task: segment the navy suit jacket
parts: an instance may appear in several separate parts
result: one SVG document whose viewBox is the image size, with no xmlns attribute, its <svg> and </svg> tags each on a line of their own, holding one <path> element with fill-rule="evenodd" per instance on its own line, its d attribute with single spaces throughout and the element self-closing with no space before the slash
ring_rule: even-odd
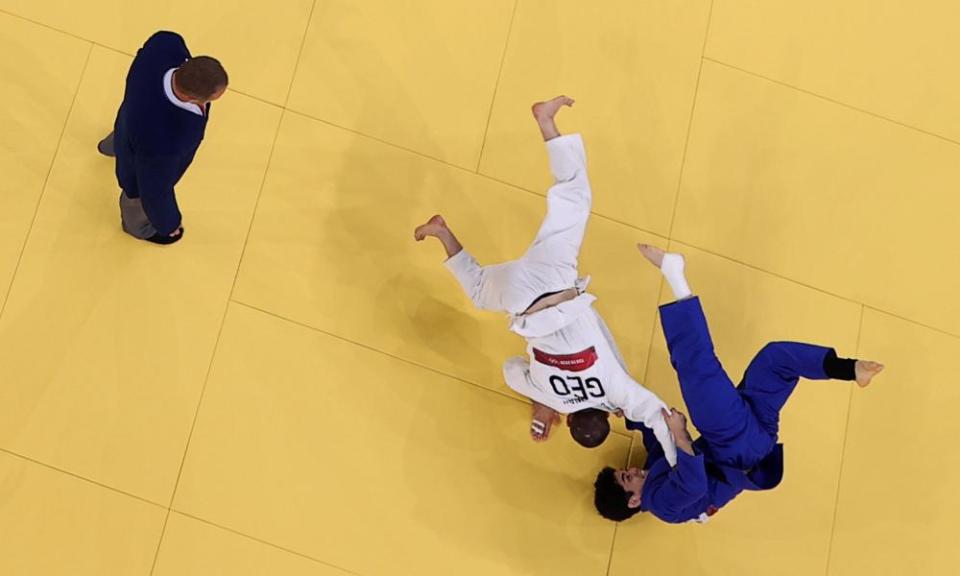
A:
<svg viewBox="0 0 960 576">
<path fill-rule="evenodd" d="M 210 105 L 203 116 L 176 106 L 167 97 L 163 81 L 168 70 L 178 67 L 191 57 L 182 37 L 172 32 L 157 32 L 139 49 L 127 75 L 124 97 L 116 119 L 114 139 L 118 182 L 129 198 L 140 198 L 147 217 L 159 234 L 167 235 L 175 231 L 181 224 L 181 215 L 173 189 L 191 163 L 204 136 Z"/>
</svg>

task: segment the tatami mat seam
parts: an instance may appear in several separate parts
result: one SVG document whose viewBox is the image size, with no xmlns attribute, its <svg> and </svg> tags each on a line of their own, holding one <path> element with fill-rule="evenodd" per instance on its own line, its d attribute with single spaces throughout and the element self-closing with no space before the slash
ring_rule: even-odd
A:
<svg viewBox="0 0 960 576">
<path fill-rule="evenodd" d="M 672 238 L 679 203 L 690 140 L 693 131 L 693 127 L 704 63 L 704 57 L 708 40 L 713 8 L 713 0 L 711 0 L 702 45 L 697 75 L 685 137 L 681 155 L 681 159 L 680 168 L 675 189 L 674 199 L 670 222 L 668 229 L 668 237 Z"/>
<path fill-rule="evenodd" d="M 783 87 L 788 88 L 823 101 L 893 124 L 900 127 L 956 145 L 960 145 L 960 141 L 952 139 L 946 136 L 911 125 L 871 111 L 801 87 L 755 72 L 737 66 L 705 55 L 704 60 Z"/>
<path fill-rule="evenodd" d="M 10 11 L 2 8 L 0 8 L 0 13 L 20 20 L 67 36 L 88 43 L 99 45 L 98 43 L 90 39 L 53 26 Z"/>
<path fill-rule="evenodd" d="M 168 506 L 165 513 L 164 520 L 153 557 L 149 574 L 151 576 L 154 574 L 157 565 L 164 540 L 168 523 L 171 514 L 171 510 Z"/>
<path fill-rule="evenodd" d="M 874 307 L 867 303 L 863 303 L 864 308 L 869 311 L 874 312 L 892 317 L 904 322 L 912 324 L 921 328 L 935 332 L 939 334 L 953 338 L 960 338 L 960 334 L 954 333 L 948 330 L 929 325 L 911 318 L 903 316 L 893 312 Z"/>
<path fill-rule="evenodd" d="M 618 534 L 618 529 L 621 523 L 617 522 L 614 525 L 613 533 L 611 539 L 610 552 L 607 566 L 605 574 L 609 576 L 612 568 L 615 549 L 615 545 Z M 630 442 L 627 452 L 625 462 L 623 462 L 623 466 L 627 467 L 631 465 L 631 460 L 633 455 L 633 451 L 636 443 L 637 433 L 631 433 Z"/>
<path fill-rule="evenodd" d="M 68 124 L 72 115 L 91 56 L 94 45 L 90 45 L 75 88 L 71 102 L 64 119 L 54 152 L 51 158 L 36 201 L 30 223 L 22 242 L 9 284 L 6 288 L 4 298 L 0 306 L 0 319 L 4 313 L 30 238 L 48 185 L 51 174 L 59 156 Z"/>
<path fill-rule="evenodd" d="M 615 521 L 613 528 L 613 533 L 611 538 L 610 551 L 607 565 L 605 573 L 608 576 L 609 576 L 612 568 L 614 556 L 616 540 L 620 523 Z"/>
<path fill-rule="evenodd" d="M 824 575 L 829 576 L 836 532 L 836 526 L 839 516 L 839 509 L 845 458 L 850 429 L 850 424 L 854 398 L 855 383 L 850 383 L 842 446 L 841 447 L 840 465 L 837 478 L 837 482 L 829 540 Z M 866 312 L 866 307 L 862 305 L 855 349 L 857 357 L 861 357 L 861 347 L 864 319 Z"/>
<path fill-rule="evenodd" d="M 313 16 L 315 11 L 317 0 L 313 0 L 311 7 L 306 19 L 306 24 L 304 28 L 293 69 L 291 75 L 283 105 L 284 110 L 288 107 L 290 97 L 296 80 L 303 54 L 304 49 L 313 21 Z"/>
<path fill-rule="evenodd" d="M 869 310 L 888 315 L 923 328 L 954 338 L 960 338 L 960 334 L 941 328 L 926 324 L 920 321 L 878 308 L 867 303 L 811 285 L 787 276 L 761 268 L 757 266 L 720 253 L 715 252 L 710 249 L 674 238 L 670 241 L 725 260 L 778 279 L 831 297 L 864 307 Z"/>
<path fill-rule="evenodd" d="M 474 173 L 479 174 L 480 167 L 482 163 L 483 154 L 499 88 L 513 30 L 513 26 L 518 8 L 519 0 L 514 0 L 514 3 L 501 57 L 497 76 L 488 111 L 488 114 L 482 136 L 480 149 L 477 158 L 477 165 Z"/>
<path fill-rule="evenodd" d="M 243 532 L 198 516 L 176 509 L 171 509 L 171 513 L 203 523 L 215 528 L 225 531 L 250 540 L 310 561 L 339 570 L 347 574 L 351 574 L 357 576 L 363 576 L 359 573 L 348 569 L 322 560 L 305 553 L 289 548 L 280 545 L 275 543 Z"/>
<path fill-rule="evenodd" d="M 110 491 L 157 507 L 161 509 L 166 509 L 166 506 L 143 497 L 120 489 L 76 473 L 33 458 L 9 449 L 0 447 L 0 452 L 4 453 L 12 457 L 26 461 L 31 463 L 65 475 Z"/>
</svg>

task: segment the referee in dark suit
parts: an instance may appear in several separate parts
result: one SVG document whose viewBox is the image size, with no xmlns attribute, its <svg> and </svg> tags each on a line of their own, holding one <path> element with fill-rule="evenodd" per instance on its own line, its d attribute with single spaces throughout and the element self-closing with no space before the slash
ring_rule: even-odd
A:
<svg viewBox="0 0 960 576">
<path fill-rule="evenodd" d="M 222 96 L 228 86 L 228 75 L 216 59 L 206 56 L 191 57 L 182 37 L 172 32 L 158 32 L 151 36 L 138 52 L 127 75 L 124 97 L 115 122 L 114 131 L 98 144 L 98 150 L 104 155 L 116 158 L 116 175 L 122 191 L 120 198 L 121 217 L 123 230 L 136 238 L 159 244 L 172 244 L 183 237 L 182 219 L 175 196 L 174 187 L 191 163 L 204 135 L 211 108 L 211 102 Z"/>
</svg>

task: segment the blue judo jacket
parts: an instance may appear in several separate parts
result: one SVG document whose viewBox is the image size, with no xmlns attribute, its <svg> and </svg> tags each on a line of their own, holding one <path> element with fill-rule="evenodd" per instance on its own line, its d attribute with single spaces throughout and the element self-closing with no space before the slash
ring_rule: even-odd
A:
<svg viewBox="0 0 960 576">
<path fill-rule="evenodd" d="M 650 512 L 661 520 L 671 523 L 681 523 L 691 521 L 704 521 L 736 497 L 742 490 L 767 490 L 778 486 L 783 474 L 783 444 L 777 444 L 768 456 L 750 470 L 746 471 L 712 462 L 709 447 L 702 437 L 693 443 L 695 456 L 677 450 L 677 467 L 671 467 L 664 457 L 659 445 L 651 431 L 640 423 L 627 421 L 627 428 L 641 431 L 648 456 L 643 468 L 648 472 L 641 494 L 641 510 Z"/>
</svg>

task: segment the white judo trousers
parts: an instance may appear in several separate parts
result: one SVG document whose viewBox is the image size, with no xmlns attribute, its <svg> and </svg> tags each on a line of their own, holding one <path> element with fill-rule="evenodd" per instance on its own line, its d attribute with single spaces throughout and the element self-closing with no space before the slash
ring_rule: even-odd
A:
<svg viewBox="0 0 960 576">
<path fill-rule="evenodd" d="M 589 278 L 578 278 L 578 258 L 590 213 L 592 196 L 586 168 L 586 156 L 581 136 L 575 134 L 558 137 L 545 143 L 555 183 L 547 193 L 547 214 L 531 246 L 520 259 L 482 267 L 466 249 L 449 258 L 445 264 L 477 308 L 508 313 L 512 316 L 510 330 L 527 339 L 529 359 L 521 357 L 511 358 L 503 365 L 507 385 L 521 394 L 564 414 L 590 408 L 598 408 L 610 411 L 621 410 L 628 419 L 643 423 L 653 430 L 671 464 L 676 462 L 676 447 L 660 411 L 667 406 L 657 396 L 632 379 L 607 327 L 591 305 L 597 298 L 584 292 Z M 575 298 L 527 316 L 521 315 L 540 296 L 576 287 L 580 294 Z"/>
<path fill-rule="evenodd" d="M 515 316 L 521 314 L 541 295 L 573 288 L 577 283 L 578 258 L 591 208 L 591 191 L 586 171 L 586 157 L 580 135 L 567 135 L 550 140 L 546 144 L 550 160 L 550 166 L 556 182 L 547 195 L 547 214 L 532 244 L 519 260 L 481 267 L 465 249 L 447 260 L 446 266 L 456 277 L 471 300 L 479 309 L 506 312 Z"/>
</svg>

